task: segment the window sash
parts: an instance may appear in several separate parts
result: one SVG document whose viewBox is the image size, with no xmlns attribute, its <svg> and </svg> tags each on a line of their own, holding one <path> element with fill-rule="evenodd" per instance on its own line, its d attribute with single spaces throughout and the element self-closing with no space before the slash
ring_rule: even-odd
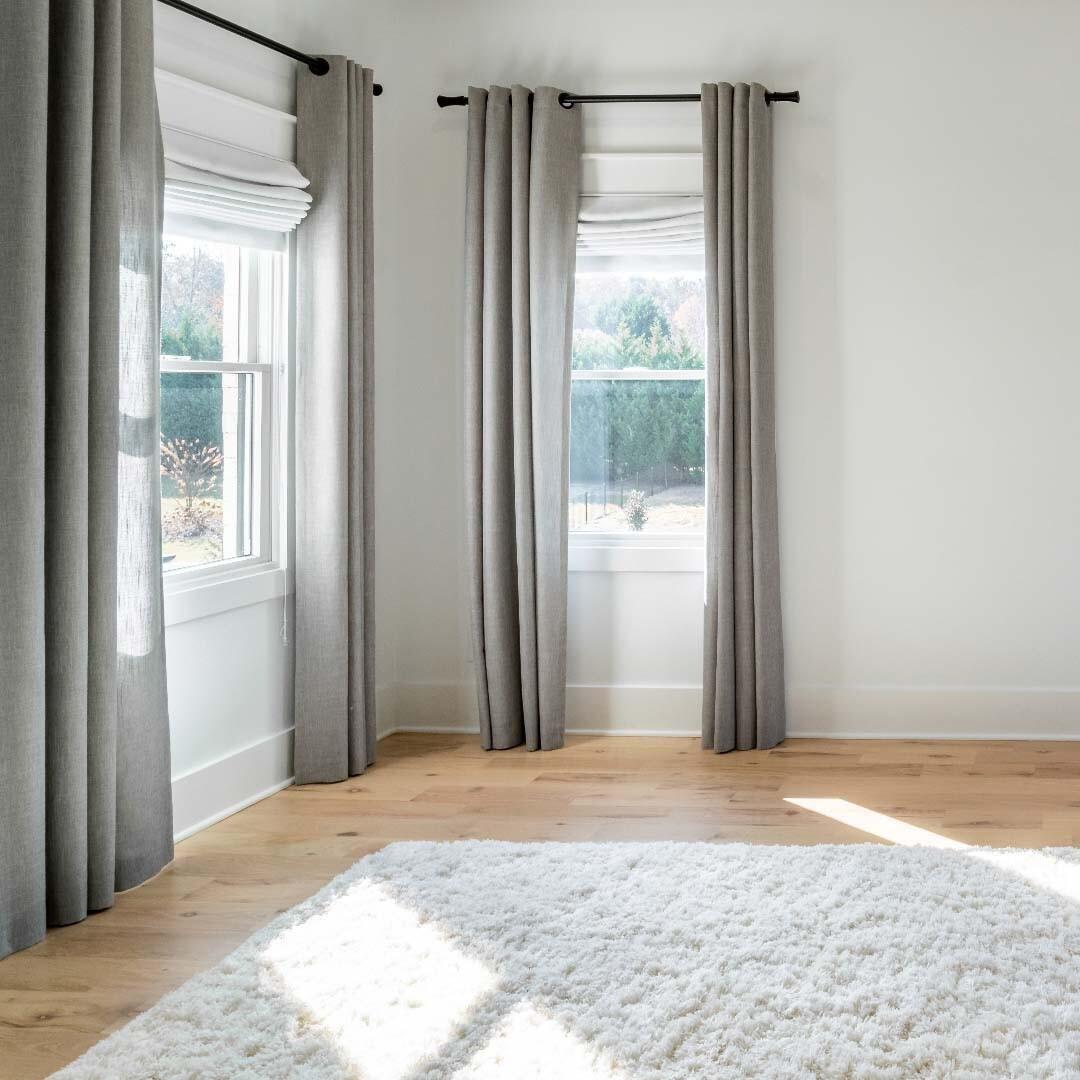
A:
<svg viewBox="0 0 1080 1080">
<path fill-rule="evenodd" d="M 699 381 L 705 378 L 705 369 L 659 369 L 623 368 L 621 369 L 594 369 L 572 370 L 571 375 L 572 381 Z"/>
<path fill-rule="evenodd" d="M 163 354 L 161 359 L 161 373 L 202 373 L 209 374 L 234 373 L 267 374 L 271 366 L 265 362 L 233 362 L 210 360 L 193 360 L 187 357 L 179 357 Z"/>
<path fill-rule="evenodd" d="M 163 565 L 163 577 L 175 587 L 247 573 L 257 566 L 273 567 L 280 561 L 278 520 L 283 504 L 284 451 L 281 440 L 285 421 L 282 414 L 286 321 L 285 256 L 252 248 L 240 248 L 238 266 L 226 266 L 226 355 L 233 354 L 237 359 L 202 360 L 166 355 L 160 357 L 160 373 L 247 374 L 258 376 L 252 415 L 253 445 L 248 483 L 251 490 L 251 554 L 170 569 Z"/>
</svg>

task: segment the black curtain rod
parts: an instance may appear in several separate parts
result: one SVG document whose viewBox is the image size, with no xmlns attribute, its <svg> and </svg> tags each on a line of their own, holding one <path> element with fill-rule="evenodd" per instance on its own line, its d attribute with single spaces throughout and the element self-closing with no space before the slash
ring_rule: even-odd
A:
<svg viewBox="0 0 1080 1080">
<path fill-rule="evenodd" d="M 183 0 L 158 0 L 163 4 L 274 51 L 278 52 L 306 65 L 313 75 L 320 76 L 325 75 L 331 67 L 325 58 L 308 55 L 205 10 Z M 381 95 L 383 88 L 381 84 L 375 83 L 372 91 L 375 96 Z"/>
<path fill-rule="evenodd" d="M 559 102 L 565 108 L 570 108 L 579 103 L 657 102 L 700 102 L 701 94 L 606 95 L 587 95 L 562 92 L 559 96 Z M 774 92 L 765 93 L 766 103 L 770 105 L 774 102 L 789 102 L 798 103 L 800 99 L 800 91 Z M 437 95 L 436 100 L 440 108 L 455 106 L 468 106 L 468 96 L 457 96 Z"/>
</svg>

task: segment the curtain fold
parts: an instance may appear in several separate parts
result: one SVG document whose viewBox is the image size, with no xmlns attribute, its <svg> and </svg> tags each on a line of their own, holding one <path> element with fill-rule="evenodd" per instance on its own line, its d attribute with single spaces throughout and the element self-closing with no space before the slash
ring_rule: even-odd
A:
<svg viewBox="0 0 1080 1080">
<path fill-rule="evenodd" d="M 465 371 L 466 505 L 474 654 L 482 744 L 488 750 L 524 745 L 531 749 L 555 749 L 563 744 L 565 722 L 568 450 L 572 317 L 581 143 L 580 109 L 562 109 L 554 87 L 469 89 L 465 275 Z"/>
<path fill-rule="evenodd" d="M 301 66 L 297 86 L 297 162 L 314 196 L 309 213 L 298 228 L 296 542 L 295 776 L 298 783 L 337 781 L 362 772 L 375 761 L 374 490 L 373 208 L 372 197 L 372 72 L 340 56 L 331 56 L 329 73 L 318 78 Z"/>
<path fill-rule="evenodd" d="M 172 858 L 172 819 L 162 603 L 159 500 L 158 363 L 162 165 L 154 83 L 152 2 L 9 0 L 0 16 L 4 199 L 0 205 L 0 338 L 3 392 L 0 398 L 0 577 L 5 583 L 0 672 L 0 956 L 40 940 L 47 925 L 76 922 L 158 871 Z"/>
<path fill-rule="evenodd" d="M 703 746 L 719 751 L 773 747 L 785 737 L 785 700 L 779 566 L 774 406 L 771 135 L 770 114 L 762 85 L 702 84 L 702 112 L 708 348 L 706 362 L 706 574 L 703 695 Z"/>
</svg>

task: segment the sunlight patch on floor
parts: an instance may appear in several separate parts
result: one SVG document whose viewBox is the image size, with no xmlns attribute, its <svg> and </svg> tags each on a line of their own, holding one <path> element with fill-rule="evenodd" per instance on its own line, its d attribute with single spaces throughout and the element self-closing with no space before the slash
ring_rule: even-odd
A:
<svg viewBox="0 0 1080 1080">
<path fill-rule="evenodd" d="M 784 801 L 829 818 L 864 832 L 903 846 L 925 846 L 949 849 L 966 849 L 968 845 L 919 827 L 839 798 L 795 798 L 787 797 Z"/>
<path fill-rule="evenodd" d="M 567 1031 L 555 1020 L 541 1013 L 528 1002 L 514 1007 L 499 1025 L 493 1035 L 463 1069 L 454 1074 L 455 1080 L 545 1080 L 556 1076 L 561 1080 L 626 1080 L 626 1074 L 606 1055 L 589 1046 Z"/>
<path fill-rule="evenodd" d="M 417 913 L 399 903 L 383 885 L 361 880 L 325 909 L 273 938 L 261 957 L 298 1007 L 298 1025 L 304 1029 L 315 1028 L 343 1059 L 359 1069 L 366 1080 L 398 1080 L 409 1075 L 427 1055 L 434 1054 L 455 1035 L 475 1005 L 496 987 L 496 974 L 455 947 L 435 924 L 423 921 Z"/>
<path fill-rule="evenodd" d="M 961 851 L 964 855 L 1011 872 L 1040 887 L 1080 903 L 1080 864 L 1074 864 L 1042 851 L 1018 849 L 1013 850 L 983 848 L 961 842 L 839 798 L 801 798 L 787 797 L 784 801 L 901 846 L 922 846 Z"/>
</svg>

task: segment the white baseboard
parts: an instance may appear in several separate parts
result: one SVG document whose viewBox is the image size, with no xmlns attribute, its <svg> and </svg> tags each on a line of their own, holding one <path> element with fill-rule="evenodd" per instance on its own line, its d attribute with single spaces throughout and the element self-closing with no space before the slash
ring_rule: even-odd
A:
<svg viewBox="0 0 1080 1080">
<path fill-rule="evenodd" d="M 290 785 L 293 777 L 293 731 L 292 727 L 266 737 L 219 759 L 174 778 L 172 782 L 174 826 L 174 840 L 180 841 Z"/>
<path fill-rule="evenodd" d="M 701 691 L 699 687 L 667 686 L 616 686 L 572 685 L 567 687 L 567 732 L 571 734 L 601 734 L 699 737 L 700 732 Z M 478 732 L 475 691 L 471 684 L 411 684 L 398 684 L 394 694 L 394 722 L 380 736 L 405 730 L 432 733 Z"/>
<path fill-rule="evenodd" d="M 788 734 L 790 738 L 1080 741 L 1080 688 L 846 686 L 800 686 L 788 689 Z M 182 840 L 292 783 L 293 732 L 290 727 L 173 779 L 174 839 Z M 567 687 L 567 733 L 584 735 L 700 737 L 701 689 L 687 686 L 573 685 Z M 475 694 L 471 684 L 408 683 L 379 689 L 379 738 L 402 731 L 434 733 L 478 733 Z"/>
<path fill-rule="evenodd" d="M 794 738 L 1080 741 L 1080 688 L 1002 687 L 800 686 L 788 690 L 788 735 Z M 568 734 L 678 736 L 698 738 L 700 731 L 701 689 L 687 686 L 572 685 L 567 687 L 567 729 Z M 394 711 L 384 735 L 399 731 L 443 733 L 478 732 L 474 691 L 470 684 L 408 683 L 394 687 Z"/>
<path fill-rule="evenodd" d="M 662 735 L 699 737 L 701 728 L 702 690 L 696 686 L 604 685 L 568 685 L 566 701 L 566 729 L 568 733 L 596 735 Z"/>
<path fill-rule="evenodd" d="M 1080 688 L 1060 687 L 958 686 L 821 686 L 803 685 L 788 690 L 789 732 L 792 736 L 830 738 L 912 738 L 919 739 L 1080 740 Z"/>
<path fill-rule="evenodd" d="M 574 728 L 567 728 L 567 734 L 588 736 L 633 737 L 652 737 L 700 739 L 700 730 L 694 731 L 663 729 L 606 728 L 602 729 Z M 455 727 L 420 725 L 412 725 L 390 728 L 379 735 L 380 740 L 394 734 L 402 733 L 427 734 L 474 734 L 479 736 L 479 728 L 475 725 L 471 728 L 460 726 Z"/>
</svg>

